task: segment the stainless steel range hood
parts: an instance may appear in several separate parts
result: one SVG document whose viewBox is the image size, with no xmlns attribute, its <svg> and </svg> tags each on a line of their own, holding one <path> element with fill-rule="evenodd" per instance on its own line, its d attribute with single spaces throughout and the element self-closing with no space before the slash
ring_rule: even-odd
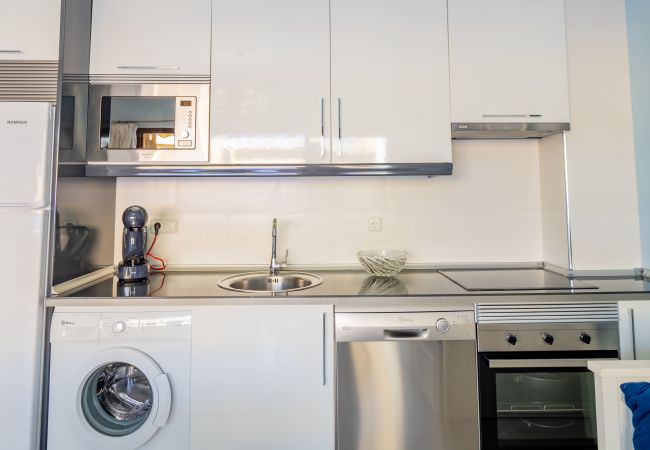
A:
<svg viewBox="0 0 650 450">
<path fill-rule="evenodd" d="M 514 122 L 506 123 L 494 123 L 451 123 L 451 130 L 452 138 L 457 139 L 517 139 L 540 138 L 570 130 L 570 123 L 518 123 Z"/>
</svg>

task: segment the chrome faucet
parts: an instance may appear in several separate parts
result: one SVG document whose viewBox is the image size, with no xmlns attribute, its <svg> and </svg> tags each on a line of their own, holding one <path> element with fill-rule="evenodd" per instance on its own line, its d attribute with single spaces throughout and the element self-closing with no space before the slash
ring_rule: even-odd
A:
<svg viewBox="0 0 650 450">
<path fill-rule="evenodd" d="M 272 249 L 271 260 L 269 270 L 271 276 L 277 275 L 281 268 L 281 264 L 277 260 L 277 219 L 274 217 L 272 227 Z"/>
</svg>

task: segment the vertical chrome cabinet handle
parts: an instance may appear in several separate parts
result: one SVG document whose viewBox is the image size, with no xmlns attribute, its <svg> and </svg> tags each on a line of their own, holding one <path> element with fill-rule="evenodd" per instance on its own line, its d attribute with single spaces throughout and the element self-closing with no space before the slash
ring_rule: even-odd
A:
<svg viewBox="0 0 650 450">
<path fill-rule="evenodd" d="M 326 313 L 323 313 L 322 318 L 322 385 L 325 386 L 326 384 L 326 327 Z"/>
<path fill-rule="evenodd" d="M 321 155 L 320 153 L 321 159 L 325 157 L 325 99 L 321 97 L 321 102 L 320 106 L 321 110 Z"/>
<path fill-rule="evenodd" d="M 342 119 L 341 114 L 342 110 L 341 103 L 341 98 L 338 98 L 337 102 L 338 116 L 338 156 L 341 157 L 342 155 Z"/>
<path fill-rule="evenodd" d="M 25 53 L 21 50 L 20 50 L 1 49 L 0 50 L 0 54 L 22 54 Z"/>
<path fill-rule="evenodd" d="M 634 308 L 630 308 L 628 309 L 629 313 L 631 326 L 632 340 L 632 347 L 633 359 L 636 360 L 637 358 L 636 341 L 636 337 Z"/>
</svg>

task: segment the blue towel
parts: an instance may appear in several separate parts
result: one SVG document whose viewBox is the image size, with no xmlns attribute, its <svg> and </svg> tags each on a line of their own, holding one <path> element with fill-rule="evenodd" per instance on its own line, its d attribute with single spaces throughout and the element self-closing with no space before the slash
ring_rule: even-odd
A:
<svg viewBox="0 0 650 450">
<path fill-rule="evenodd" d="M 650 383 L 644 382 L 636 382 L 632 383 L 623 383 L 620 387 L 625 397 L 626 404 L 632 412 L 633 415 L 632 420 L 634 428 L 633 442 L 635 450 L 650 450 Z"/>
</svg>

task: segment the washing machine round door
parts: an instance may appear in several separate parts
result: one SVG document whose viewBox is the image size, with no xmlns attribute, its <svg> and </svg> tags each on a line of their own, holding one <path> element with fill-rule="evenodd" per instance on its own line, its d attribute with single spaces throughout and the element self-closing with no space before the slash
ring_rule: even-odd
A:
<svg viewBox="0 0 650 450">
<path fill-rule="evenodd" d="M 84 429 L 88 447 L 95 449 L 136 449 L 151 439 L 159 428 L 166 424 L 172 403 L 170 384 L 167 377 L 153 360 L 143 352 L 129 348 L 113 348 L 99 352 L 86 361 L 82 370 L 84 376 L 78 385 L 77 400 L 77 412 Z"/>
</svg>

